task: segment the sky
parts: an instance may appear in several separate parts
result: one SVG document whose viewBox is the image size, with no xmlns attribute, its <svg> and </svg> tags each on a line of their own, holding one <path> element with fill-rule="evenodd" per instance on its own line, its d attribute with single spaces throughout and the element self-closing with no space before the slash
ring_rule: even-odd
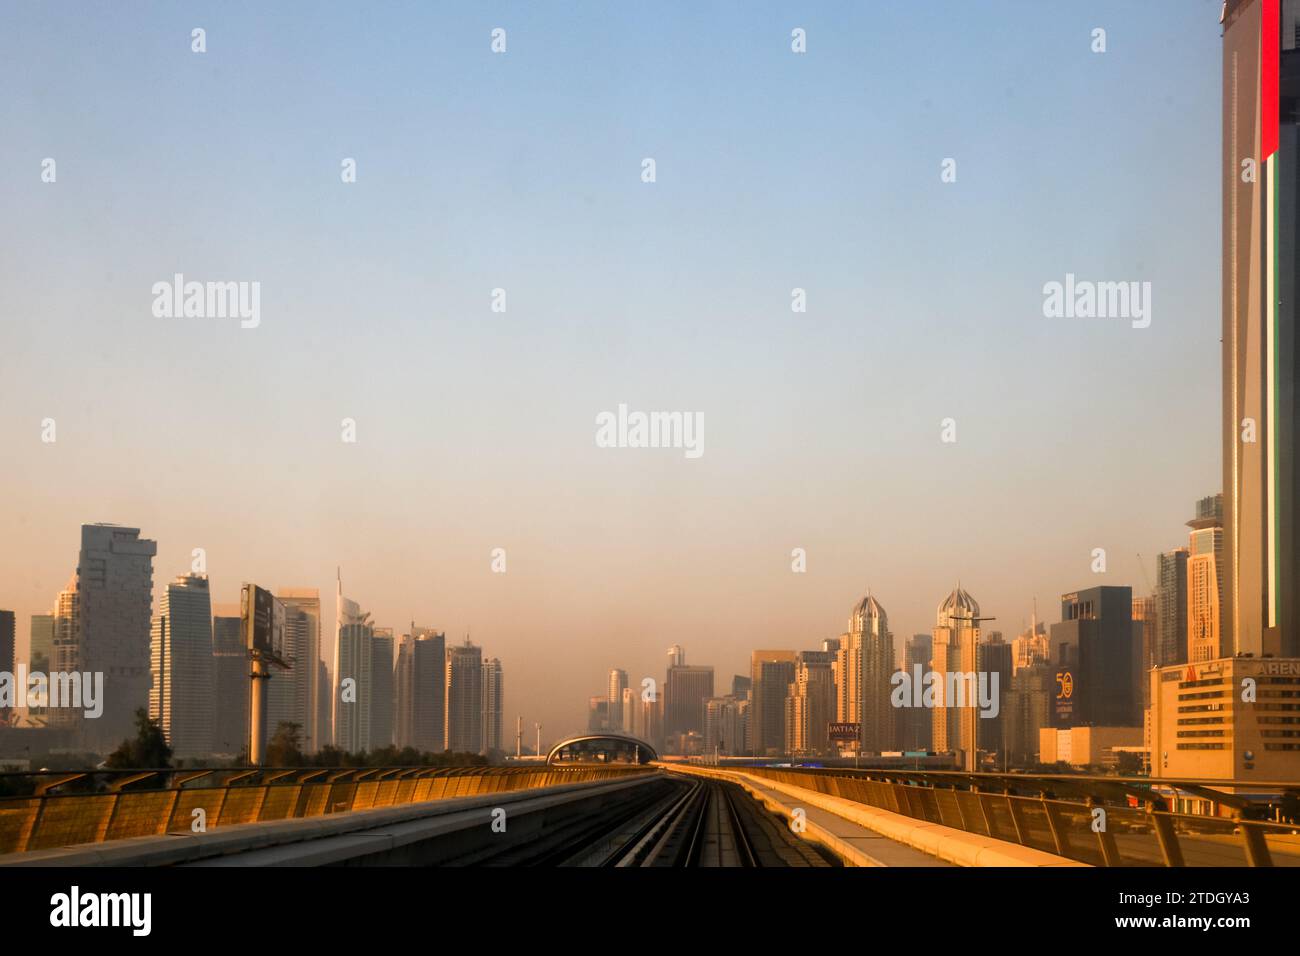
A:
<svg viewBox="0 0 1300 956">
<path fill-rule="evenodd" d="M 337 568 L 347 595 L 400 635 L 411 620 L 471 639 L 504 663 L 506 724 L 542 722 L 544 740 L 585 727 L 587 697 L 603 693 L 611 666 L 662 679 L 668 645 L 683 644 L 689 664 L 713 664 L 720 694 L 756 648 L 814 648 L 843 630 L 852 605 L 871 589 L 898 640 L 934 627 L 936 606 L 959 580 L 1009 639 L 1030 617 L 1058 621 L 1061 593 L 1100 584 L 1146 587 L 1158 551 L 1184 545 L 1196 498 L 1220 491 L 1220 4 L 1214 0 L 986 3 L 699 3 L 67 4 L 7 2 L 0 20 L 0 539 L 0 606 L 16 610 L 22 658 L 31 614 L 47 612 L 75 568 L 82 522 L 128 524 L 156 541 L 155 594 L 204 548 L 216 602 L 237 602 L 240 583 L 319 588 L 329 621 Z M 1151 282 L 1151 321 L 1044 317 L 1044 286 L 1066 278 Z M 618 407 L 702 415 L 703 455 L 688 459 L 679 448 L 598 448 L 595 417 Z M 260 320 L 155 317 L 153 285 L 179 273 L 191 280 L 260 282 Z M 792 29 L 806 30 L 807 53 L 791 51 Z M 206 30 L 206 53 L 191 51 L 193 28 Z M 806 573 L 791 571 L 794 548 L 806 549 Z M 1107 572 L 1093 573 L 1093 549 L 1106 549 Z M 791 311 L 794 288 L 806 290 L 807 312 Z M 506 289 L 506 312 L 492 311 L 492 289 Z M 493 29 L 506 30 L 506 52 L 491 51 Z M 42 182 L 43 159 L 56 160 L 56 182 Z"/>
</svg>

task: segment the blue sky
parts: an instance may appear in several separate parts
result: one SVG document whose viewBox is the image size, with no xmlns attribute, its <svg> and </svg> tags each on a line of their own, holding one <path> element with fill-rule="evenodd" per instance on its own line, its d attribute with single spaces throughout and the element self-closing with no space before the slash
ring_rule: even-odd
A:
<svg viewBox="0 0 1300 956">
<path fill-rule="evenodd" d="M 715 663 L 720 691 L 756 647 L 812 647 L 840 630 L 851 606 L 870 585 L 900 637 L 932 627 L 935 606 L 957 579 L 1012 633 L 1032 608 L 1054 621 L 1060 593 L 1096 583 L 1143 586 L 1136 557 L 1183 544 L 1195 498 L 1219 491 L 1220 47 L 1217 2 L 987 3 L 508 3 L 4 5 L 0 46 L 0 445 L 8 451 L 0 477 L 0 605 L 40 614 L 72 572 L 81 521 L 130 523 L 159 541 L 156 583 L 187 570 L 192 547 L 206 547 L 218 600 L 235 600 L 239 580 L 331 590 L 337 564 L 351 596 L 398 632 L 408 619 L 472 635 L 506 665 L 507 710 L 567 730 L 613 665 L 656 676 L 669 643 L 685 644 L 690 663 Z M 705 456 L 594 447 L 594 416 L 619 404 L 704 414 Z M 150 287 L 173 275 L 261 282 L 262 324 L 152 317 Z M 1043 318 L 1042 285 L 1065 277 L 1152 282 L 1153 324 Z M 490 548 L 507 548 L 509 573 L 489 573 Z M 1092 548 L 1108 549 L 1109 574 L 1090 574 Z M 808 574 L 789 572 L 791 548 L 808 549 Z M 358 444 L 339 442 L 341 418 L 358 420 Z M 957 419 L 958 443 L 939 443 L 942 418 Z M 790 312 L 791 288 L 807 289 L 808 313 Z M 39 422 L 56 418 L 58 443 L 42 445 Z M 791 28 L 807 30 L 808 53 L 790 52 Z M 42 158 L 57 159 L 58 183 L 40 182 Z M 342 158 L 357 159 L 358 182 L 340 183 Z M 206 29 L 208 53 L 190 52 L 191 28 Z M 494 287 L 508 290 L 507 314 L 488 309 Z M 490 53 L 492 28 L 507 29 L 507 53 Z M 1093 28 L 1107 30 L 1107 53 L 1090 52 Z M 957 159 L 957 182 L 940 182 L 940 162 Z M 642 158 L 656 159 L 657 182 L 640 182 Z"/>
</svg>

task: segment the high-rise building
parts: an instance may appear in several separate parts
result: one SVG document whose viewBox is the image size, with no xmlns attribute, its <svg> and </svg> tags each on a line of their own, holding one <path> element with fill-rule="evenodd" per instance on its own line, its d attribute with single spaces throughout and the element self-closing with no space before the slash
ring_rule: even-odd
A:
<svg viewBox="0 0 1300 956">
<path fill-rule="evenodd" d="M 212 741 L 214 753 L 234 757 L 246 752 L 250 742 L 250 661 L 241 630 L 240 608 L 238 604 L 214 606 L 212 643 L 214 700 Z"/>
<path fill-rule="evenodd" d="M 355 753 L 371 749 L 371 720 L 373 629 L 369 613 L 361 611 L 358 603 L 343 596 L 340 579 L 336 596 L 335 665 L 333 703 L 333 744 L 344 751 Z"/>
<path fill-rule="evenodd" d="M 1216 659 L 1230 654 L 1230 649 L 1223 646 L 1220 627 L 1222 596 L 1223 537 L 1222 520 L 1222 494 L 1198 500 L 1195 517 L 1187 523 L 1190 529 L 1187 568 L 1187 660 L 1194 662 Z"/>
<path fill-rule="evenodd" d="M 895 654 L 886 612 L 869 592 L 851 611 L 847 632 L 838 640 L 835 661 L 836 721 L 859 724 L 858 752 L 879 753 L 895 747 L 895 712 L 891 702 L 892 678 L 896 670 Z"/>
<path fill-rule="evenodd" d="M 948 675 L 978 675 L 975 647 L 979 639 L 980 607 L 971 595 L 958 586 L 939 604 L 932 642 L 932 667 L 938 678 L 935 682 L 935 706 L 932 711 L 932 741 L 935 752 L 963 753 L 963 765 L 968 769 L 975 769 L 974 756 L 971 752 L 977 709 L 976 690 L 965 677 L 950 680 Z M 954 700 L 950 692 L 960 695 Z"/>
<path fill-rule="evenodd" d="M 446 749 L 457 753 L 477 753 L 481 750 L 483 739 L 482 714 L 483 703 L 482 668 L 482 648 L 471 644 L 467 636 L 464 645 L 447 647 L 445 708 Z"/>
<path fill-rule="evenodd" d="M 416 627 L 412 622 L 410 633 L 402 637 L 399 649 L 395 680 L 397 705 L 396 742 L 399 747 L 413 747 L 422 752 L 441 752 L 445 746 L 445 674 L 446 658 L 445 635 L 431 628 Z"/>
<path fill-rule="evenodd" d="M 55 614 L 31 615 L 29 638 L 29 672 L 38 672 L 47 674 L 51 671 L 54 658 L 53 648 L 55 629 Z M 27 719 L 39 725 L 46 725 L 48 721 L 48 709 L 34 700 L 29 700 L 29 704 L 37 704 L 27 708 Z"/>
<path fill-rule="evenodd" d="M 149 714 L 161 727 L 175 755 L 180 758 L 202 757 L 213 753 L 214 673 L 212 610 L 207 575 L 189 574 L 176 577 L 163 592 L 158 615 L 153 620 L 151 643 L 151 684 L 149 694 Z"/>
<path fill-rule="evenodd" d="M 681 645 L 674 644 L 668 650 L 668 667 L 681 666 L 685 666 L 686 662 L 685 652 Z"/>
<path fill-rule="evenodd" d="M 281 589 L 276 596 L 286 609 L 286 644 L 291 637 L 294 643 L 292 667 L 287 671 L 276 670 L 268 688 L 268 709 L 274 713 L 279 700 L 283 719 L 288 719 L 300 724 L 304 752 L 311 753 L 330 741 L 331 735 L 327 728 L 317 726 L 321 695 L 328 696 L 328 688 L 320 684 L 317 664 L 321 656 L 321 603 L 318 589 Z"/>
<path fill-rule="evenodd" d="M 896 715 L 896 735 L 899 748 L 906 751 L 929 751 L 932 745 L 932 714 L 925 708 L 909 707 L 900 709 Z M 933 638 L 931 634 L 917 633 L 906 641 L 904 653 L 903 671 L 912 677 L 919 671 L 923 675 L 931 670 Z"/>
<path fill-rule="evenodd" d="M 1046 661 L 1031 664 L 1018 670 L 1012 675 L 1010 692 L 1004 704 L 1004 716 L 1006 763 L 1011 766 L 1026 767 L 1039 763 L 1040 731 L 1050 726 L 1050 711 L 1054 685 L 1053 670 Z"/>
<path fill-rule="evenodd" d="M 316 721 L 320 747 L 333 746 L 334 734 L 332 722 L 332 686 L 328 668 L 322 659 L 317 664 L 317 684 L 322 692 L 318 695 Z"/>
<path fill-rule="evenodd" d="M 1011 692 L 1013 669 L 1013 654 L 1012 645 L 1005 642 L 1000 631 L 992 631 L 978 646 L 978 672 L 981 678 L 986 680 L 991 699 L 996 686 L 996 708 L 981 709 L 977 723 L 978 745 L 981 751 L 998 755 L 1000 764 L 1008 743 L 1006 739 L 1006 705 Z"/>
<path fill-rule="evenodd" d="M 140 538 L 139 529 L 104 524 L 82 525 L 81 544 L 75 581 L 79 611 L 79 624 L 74 642 L 78 671 L 102 675 L 103 712 L 97 719 L 85 719 L 79 709 L 63 709 L 72 715 L 80 745 L 91 752 L 107 753 L 135 734 L 135 711 L 149 707 L 152 587 L 152 561 L 157 549 L 155 541 Z"/>
<path fill-rule="evenodd" d="M 785 698 L 794 676 L 796 653 L 791 650 L 754 650 L 751 655 L 751 695 L 749 732 L 751 753 L 756 756 L 779 755 L 785 747 Z"/>
<path fill-rule="evenodd" d="M 1132 620 L 1132 593 L 1129 587 L 1102 586 L 1061 595 L 1061 622 L 1051 626 L 1051 663 L 1057 688 L 1053 703 L 1052 726 L 1059 729 L 1080 726 L 1107 727 L 1140 727 L 1142 723 L 1140 681 L 1142 624 Z"/>
<path fill-rule="evenodd" d="M 483 738 L 481 752 L 486 753 L 503 750 L 503 671 L 500 659 L 491 658 L 484 661 L 482 667 L 482 716 Z"/>
<path fill-rule="evenodd" d="M 623 733 L 647 739 L 645 728 L 642 725 L 643 716 L 640 704 L 640 691 L 630 687 L 626 687 L 622 690 L 621 697 L 620 712 L 622 720 L 620 729 Z"/>
<path fill-rule="evenodd" d="M 836 687 L 833 674 L 833 651 L 800 651 L 796 657 L 793 682 L 789 685 L 785 702 L 785 753 L 792 755 L 820 756 L 830 753 L 829 725 L 837 713 Z"/>
<path fill-rule="evenodd" d="M 744 726 L 748 704 L 746 698 L 731 695 L 711 698 L 705 702 L 705 720 L 704 751 L 705 757 L 744 756 L 746 752 Z"/>
<path fill-rule="evenodd" d="M 369 749 L 385 748 L 393 745 L 395 702 L 394 679 L 394 635 L 391 627 L 375 627 L 372 633 L 372 645 L 370 657 L 370 738 Z"/>
<path fill-rule="evenodd" d="M 1012 652 L 1012 668 L 1013 674 L 1024 668 L 1033 666 L 1038 663 L 1045 663 L 1049 656 L 1049 640 L 1046 625 L 1037 621 L 1035 610 L 1030 626 L 1011 642 Z"/>
<path fill-rule="evenodd" d="M 8 610 L 0 610 L 0 672 L 13 676 L 15 669 L 16 633 L 16 619 L 15 612 Z M 16 715 L 14 711 L 7 707 L 0 707 L 0 726 L 13 722 Z M 16 696 L 20 699 L 18 706 L 25 706 L 27 687 L 17 688 Z"/>
<path fill-rule="evenodd" d="M 609 702 L 607 697 L 596 695 L 588 698 L 588 708 L 587 729 L 588 733 L 602 733 L 610 730 L 608 716 Z"/>
<path fill-rule="evenodd" d="M 53 614 L 31 615 L 29 639 L 29 670 L 48 673 L 53 659 L 53 647 L 55 628 L 55 618 Z"/>
<path fill-rule="evenodd" d="M 608 720 L 612 731 L 622 728 L 624 722 L 623 711 L 623 691 L 629 688 L 627 671 L 615 667 L 609 672 L 608 689 Z"/>
<path fill-rule="evenodd" d="M 1142 688 L 1142 706 L 1144 710 L 1149 706 L 1149 683 L 1145 677 L 1156 665 L 1156 649 L 1158 645 L 1158 594 L 1152 594 L 1144 597 L 1135 596 L 1132 601 L 1132 617 L 1135 622 L 1141 622 L 1140 655 L 1139 675 Z"/>
<path fill-rule="evenodd" d="M 1156 664 L 1162 666 L 1185 662 L 1187 653 L 1187 575 L 1188 549 L 1178 548 L 1158 555 L 1157 562 L 1158 581 L 1157 588 L 1157 629 Z"/>
<path fill-rule="evenodd" d="M 316 676 L 311 657 L 313 646 L 318 645 L 319 621 L 319 597 L 315 598 L 314 606 L 298 599 L 285 599 L 283 592 L 275 598 L 284 607 L 283 646 L 282 656 L 288 668 L 273 666 L 269 669 L 271 677 L 267 680 L 263 732 L 264 745 L 274 737 L 282 724 L 297 725 L 300 745 L 305 753 L 319 749 L 314 745 L 312 729 L 314 710 L 311 706 L 312 685 Z"/>
<path fill-rule="evenodd" d="M 712 666 L 673 665 L 668 668 L 664 689 L 664 732 L 670 743 L 674 736 L 694 733 L 703 735 L 705 727 L 705 701 L 714 696 L 714 670 Z"/>
<path fill-rule="evenodd" d="M 1224 567 L 1220 641 L 1237 655 L 1300 657 L 1300 472 L 1295 442 L 1300 429 L 1300 406 L 1293 400 L 1300 372 L 1300 319 L 1297 315 L 1296 255 L 1300 236 L 1300 133 L 1296 109 L 1300 55 L 1295 26 L 1298 12 L 1294 0 L 1226 0 L 1223 9 L 1223 282 L 1223 399 L 1222 403 Z"/>
<path fill-rule="evenodd" d="M 79 670 L 80 658 L 80 595 L 75 572 L 67 585 L 59 594 L 56 600 L 55 617 L 55 633 L 51 671 L 67 673 Z M 47 726 L 76 734 L 82 714 L 73 708 L 58 707 L 48 709 Z"/>
</svg>

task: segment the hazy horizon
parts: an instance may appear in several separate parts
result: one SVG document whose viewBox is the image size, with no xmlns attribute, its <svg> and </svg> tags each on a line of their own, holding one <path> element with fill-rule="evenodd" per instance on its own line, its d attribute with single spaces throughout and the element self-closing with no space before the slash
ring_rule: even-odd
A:
<svg viewBox="0 0 1300 956">
<path fill-rule="evenodd" d="M 47 613 L 75 568 L 81 523 L 116 522 L 158 542 L 154 597 L 205 548 L 214 604 L 238 601 L 240 583 L 319 589 L 326 660 L 331 652 L 336 567 L 346 595 L 399 635 L 414 621 L 472 641 L 503 662 L 507 750 L 517 713 L 549 739 L 585 727 L 587 697 L 604 693 L 610 667 L 662 680 L 670 644 L 715 670 L 715 692 L 725 692 L 756 648 L 812 649 L 839 633 L 868 587 L 886 609 L 897 644 L 935 625 L 935 608 L 960 580 L 1008 641 L 1026 626 L 1036 597 L 1040 621 L 1058 621 L 1060 594 L 1102 584 L 1146 590 L 1157 552 L 1185 545 L 1196 499 L 1220 492 L 1220 29 L 1214 0 L 1068 7 L 1007 0 L 984 7 L 829 4 L 812 12 L 730 2 L 673 8 L 394 5 L 297 10 L 143 4 L 129 23 L 111 10 L 16 6 L 0 39 L 0 76 L 14 94 L 1 101 L 0 261 L 0 501 L 0 608 L 15 610 L 19 658 L 25 658 L 31 614 Z M 1043 285 L 1066 279 L 1151 282 L 1152 321 L 1044 318 Z M 596 446 L 596 416 L 619 407 L 702 414 L 705 453 Z M 193 280 L 260 282 L 260 320 L 155 317 L 151 287 L 180 273 Z M 807 30 L 808 53 L 790 52 L 793 27 Z M 191 53 L 191 28 L 206 29 L 207 53 Z M 490 52 L 494 27 L 508 30 L 507 53 Z M 791 573 L 791 549 L 807 550 L 807 573 Z M 1092 574 L 1093 548 L 1106 548 L 1108 573 Z M 791 312 L 793 288 L 807 290 L 807 313 Z M 41 182 L 43 158 L 57 159 L 57 182 Z M 492 549 L 506 549 L 507 573 L 492 573 Z M 1089 49 L 1095 27 L 1108 31 L 1105 54 Z M 356 420 L 357 442 L 340 441 L 342 419 Z M 357 160 L 356 183 L 340 181 L 343 159 Z M 507 312 L 491 311 L 493 289 L 507 289 Z M 957 159 L 957 181 L 940 181 L 944 159 Z M 641 182 L 643 158 L 656 159 L 656 182 Z M 57 421 L 57 442 L 42 443 L 43 419 Z M 958 441 L 940 442 L 942 420 L 952 417 Z"/>
</svg>

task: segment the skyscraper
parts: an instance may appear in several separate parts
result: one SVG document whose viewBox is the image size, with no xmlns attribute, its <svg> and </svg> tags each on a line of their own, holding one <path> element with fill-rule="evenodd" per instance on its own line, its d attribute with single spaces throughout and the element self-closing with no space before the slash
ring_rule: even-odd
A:
<svg viewBox="0 0 1300 956">
<path fill-rule="evenodd" d="M 1049 640 L 1046 625 L 1037 621 L 1035 610 L 1030 626 L 1012 641 L 1012 668 L 1014 673 L 1022 669 L 1047 660 L 1049 655 Z"/>
<path fill-rule="evenodd" d="M 978 672 L 975 649 L 979 636 L 980 607 L 971 595 L 958 586 L 938 605 L 936 626 L 933 631 L 932 667 L 940 679 L 935 682 L 935 706 L 932 712 L 932 729 L 933 747 L 936 752 L 960 752 L 966 755 L 964 763 L 967 769 L 974 769 L 974 755 L 970 753 L 976 709 L 972 695 L 976 689 L 966 680 L 950 681 L 946 675 L 974 675 Z M 959 699 L 951 699 L 950 690 L 960 694 Z"/>
<path fill-rule="evenodd" d="M 1187 548 L 1178 548 L 1159 554 L 1157 560 L 1158 581 L 1157 588 L 1157 641 L 1155 650 L 1157 667 L 1187 662 L 1187 564 L 1189 555 Z"/>
<path fill-rule="evenodd" d="M 743 756 L 746 752 L 745 744 L 744 721 L 748 704 L 746 699 L 729 696 L 711 698 L 705 702 L 705 720 L 704 751 L 705 757 L 722 756 Z"/>
<path fill-rule="evenodd" d="M 1132 620 L 1132 593 L 1129 587 L 1102 586 L 1065 594 L 1061 598 L 1061 622 L 1051 626 L 1051 660 L 1056 686 L 1051 724 L 1055 728 L 1092 727 L 1139 727 L 1142 722 L 1140 714 L 1142 695 L 1138 685 L 1141 668 L 1140 655 L 1142 624 Z"/>
<path fill-rule="evenodd" d="M 705 701 L 714 696 L 714 667 L 681 664 L 670 666 L 667 671 L 664 689 L 664 732 L 669 748 L 673 747 L 673 737 L 693 733 L 703 735 L 705 728 Z"/>
<path fill-rule="evenodd" d="M 16 619 L 15 612 L 8 610 L 0 610 L 0 672 L 11 675 L 15 672 Z M 11 709 L 4 707 L 0 709 L 0 726 L 13 722 L 16 715 Z M 16 689 L 16 695 L 19 699 L 18 706 L 26 707 L 26 687 Z"/>
<path fill-rule="evenodd" d="M 349 752 L 358 752 L 371 749 L 370 736 L 373 629 L 369 613 L 363 613 L 358 603 L 343 596 L 340 578 L 336 600 L 335 669 L 333 703 L 333 734 L 335 746 Z"/>
<path fill-rule="evenodd" d="M 1300 133 L 1295 105 L 1300 92 L 1295 2 L 1274 0 L 1226 0 L 1223 10 L 1223 367 L 1222 418 L 1225 560 L 1220 639 L 1236 653 L 1300 657 L 1300 475 L 1295 445 L 1300 419 L 1294 397 L 1300 365 L 1295 267 L 1300 235 L 1297 200 L 1300 196 Z"/>
<path fill-rule="evenodd" d="M 685 666 L 686 662 L 685 653 L 681 645 L 675 644 L 668 649 L 669 667 L 678 666 Z"/>
<path fill-rule="evenodd" d="M 608 718 L 611 730 L 619 730 L 623 725 L 623 691 L 629 688 L 627 671 L 617 668 L 610 670 L 608 686 Z"/>
<path fill-rule="evenodd" d="M 53 614 L 31 615 L 29 639 L 29 660 L 30 670 L 49 673 L 53 658 L 53 647 L 55 628 L 55 618 Z"/>
<path fill-rule="evenodd" d="M 313 588 L 288 588 L 279 590 L 276 596 L 286 608 L 286 643 L 292 633 L 295 645 L 293 667 L 288 671 L 276 671 L 268 686 L 268 708 L 275 714 L 277 685 L 281 695 L 283 719 L 291 719 L 301 725 L 304 752 L 313 753 L 330 740 L 328 728 L 317 727 L 321 695 L 328 696 L 328 689 L 320 684 L 317 664 L 321 655 L 321 607 L 319 591 Z"/>
<path fill-rule="evenodd" d="M 399 649 L 395 678 L 397 703 L 396 742 L 399 747 L 413 747 L 422 752 L 441 752 L 445 746 L 445 674 L 446 658 L 445 635 L 431 628 L 417 627 L 412 623 L 411 632 L 403 636 Z"/>
<path fill-rule="evenodd" d="M 370 740 L 368 750 L 388 747 L 393 744 L 395 704 L 394 679 L 394 637 L 392 627 L 375 627 L 372 632 L 372 646 L 370 658 Z"/>
<path fill-rule="evenodd" d="M 81 604 L 76 573 L 56 598 L 52 671 L 68 673 L 78 670 L 80 658 L 80 612 Z M 76 733 L 82 715 L 73 708 L 58 707 L 49 709 L 47 718 L 48 726 Z"/>
<path fill-rule="evenodd" d="M 1221 570 L 1223 562 L 1222 494 L 1202 499 L 1197 503 L 1196 517 L 1187 523 L 1190 529 L 1187 568 L 1187 638 L 1188 646 L 1186 660 L 1195 662 L 1224 657 L 1229 649 L 1223 646 L 1220 627 L 1222 594 Z"/>
<path fill-rule="evenodd" d="M 794 676 L 796 653 L 789 650 L 754 650 L 751 655 L 751 696 L 749 733 L 751 753 L 756 756 L 779 754 L 784 749 L 785 711 L 784 701 Z"/>
<path fill-rule="evenodd" d="M 102 675 L 103 714 L 97 719 L 78 719 L 82 711 L 70 710 L 82 747 L 97 753 L 108 753 L 135 733 L 134 711 L 149 707 L 152 586 L 152 561 L 157 549 L 155 541 L 140 538 L 139 529 L 102 524 L 82 525 L 76 584 L 79 606 L 79 624 L 74 641 L 77 670 Z"/>
<path fill-rule="evenodd" d="M 149 694 L 149 716 L 159 723 L 175 755 L 181 758 L 203 757 L 213 753 L 214 673 L 212 611 L 207 575 L 190 574 L 178 576 L 167 587 L 162 596 L 158 615 L 154 618 L 151 639 L 151 684 Z"/>
<path fill-rule="evenodd" d="M 992 699 L 996 685 L 996 710 L 981 711 L 980 716 L 977 720 L 978 745 L 982 752 L 998 754 L 1000 758 L 1007 746 L 1006 734 L 1006 701 L 1011 693 L 1013 669 L 1012 646 L 1004 641 L 1001 632 L 994 631 L 978 644 L 978 673 L 987 679 L 990 699 Z"/>
<path fill-rule="evenodd" d="M 264 738 L 267 742 L 275 735 L 281 724 L 296 724 L 299 729 L 299 742 L 305 752 L 317 750 L 313 735 L 314 713 L 309 704 L 316 673 L 312 661 L 313 647 L 318 645 L 319 623 L 319 599 L 286 598 L 282 592 L 275 597 L 284 607 L 283 657 L 289 668 L 271 667 L 271 679 L 267 681 Z"/>
<path fill-rule="evenodd" d="M 502 751 L 503 713 L 503 696 L 504 692 L 503 671 L 500 659 L 491 658 L 484 661 L 482 667 L 482 718 L 483 736 L 481 752 Z"/>
<path fill-rule="evenodd" d="M 927 751 L 932 747 L 932 718 L 930 712 L 924 708 L 910 707 L 900 709 L 896 716 L 896 736 L 899 747 L 904 750 Z M 914 676 L 919 668 L 922 675 L 931 670 L 933 638 L 931 634 L 917 633 L 907 640 L 904 653 L 903 670 L 910 676 Z"/>
<path fill-rule="evenodd" d="M 889 630 L 886 611 L 869 592 L 851 611 L 847 632 L 839 641 L 836 656 L 837 694 L 836 721 L 860 724 L 858 748 L 861 752 L 877 753 L 894 748 L 894 711 L 890 698 L 892 676 L 896 669 L 892 635 Z"/>
<path fill-rule="evenodd" d="M 214 669 L 213 752 L 236 757 L 248 748 L 250 741 L 250 661 L 241 630 L 240 608 L 238 604 L 214 606 L 212 649 Z"/>
<path fill-rule="evenodd" d="M 794 670 L 794 678 L 789 686 L 785 702 L 785 752 L 792 755 L 824 755 L 830 752 L 828 732 L 830 722 L 835 719 L 837 710 L 836 687 L 833 675 L 833 651 L 804 651 L 797 654 Z"/>
<path fill-rule="evenodd" d="M 445 707 L 446 749 L 455 752 L 479 753 L 483 739 L 482 716 L 482 649 L 471 644 L 467 636 L 464 644 L 447 648 Z"/>
<path fill-rule="evenodd" d="M 53 650 L 55 627 L 55 614 L 31 615 L 29 639 L 29 671 L 50 674 L 54 657 Z M 29 720 L 34 719 L 41 724 L 48 724 L 48 711 L 45 706 L 28 706 L 27 715 Z"/>
<path fill-rule="evenodd" d="M 1135 622 L 1141 622 L 1141 631 L 1139 655 L 1140 661 L 1139 671 L 1143 690 L 1142 705 L 1144 709 L 1149 705 L 1149 683 L 1145 677 L 1156 665 L 1156 650 L 1158 643 L 1158 593 L 1143 597 L 1135 596 L 1132 601 L 1132 617 Z"/>
</svg>

